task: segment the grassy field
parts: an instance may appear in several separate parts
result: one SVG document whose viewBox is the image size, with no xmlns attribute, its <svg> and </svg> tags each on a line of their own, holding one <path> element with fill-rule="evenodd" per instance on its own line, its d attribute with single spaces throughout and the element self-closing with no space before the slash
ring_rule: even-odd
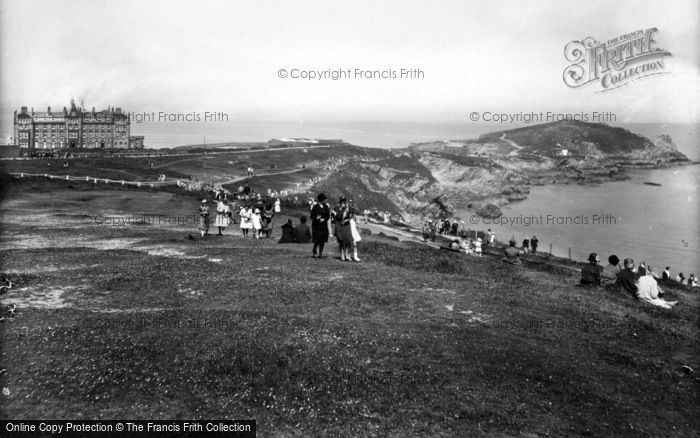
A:
<svg viewBox="0 0 700 438">
<path fill-rule="evenodd" d="M 693 436 L 700 428 L 696 411 L 699 392 L 698 295 L 688 289 L 668 287 L 667 296 L 681 302 L 673 311 L 660 310 L 609 289 L 576 287 L 577 277 L 570 269 L 531 260 L 522 267 L 503 266 L 499 257 L 468 257 L 418 244 L 366 236 L 360 247 L 361 263 L 311 259 L 311 245 L 277 245 L 280 223 L 305 211 L 288 209 L 276 218 L 272 239 L 242 239 L 235 224 L 221 237 L 200 238 L 195 226 L 156 218 L 185 218 L 196 213 L 200 195 L 177 190 L 155 191 L 36 179 L 4 181 L 1 207 L 0 266 L 18 284 L 0 299 L 17 305 L 17 315 L 1 322 L 0 385 L 9 391 L 0 404 L 0 416 L 10 419 L 82 418 L 191 419 L 249 418 L 258 420 L 259 436 Z M 152 218 L 146 223 L 106 224 L 104 217 L 144 217 Z M 336 256 L 336 244 L 329 244 L 329 255 Z"/>
</svg>

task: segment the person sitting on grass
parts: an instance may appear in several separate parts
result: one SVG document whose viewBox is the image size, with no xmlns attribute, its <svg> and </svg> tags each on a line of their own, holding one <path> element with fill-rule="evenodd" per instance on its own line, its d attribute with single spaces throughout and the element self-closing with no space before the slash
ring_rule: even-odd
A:
<svg viewBox="0 0 700 438">
<path fill-rule="evenodd" d="M 461 242 L 461 246 L 464 251 L 466 255 L 472 255 L 472 243 L 471 239 L 466 239 L 466 238 Z"/>
<path fill-rule="evenodd" d="M 588 264 L 582 269 L 581 274 L 580 285 L 590 285 L 594 286 L 601 285 L 602 281 L 601 275 L 603 270 L 603 268 L 597 264 L 600 260 L 600 259 L 597 253 L 591 253 L 588 258 Z"/>
<path fill-rule="evenodd" d="M 520 258 L 521 251 L 516 248 L 516 242 L 513 237 L 509 242 L 509 246 L 504 249 L 505 256 L 502 260 L 503 262 L 508 263 L 514 265 L 522 265 L 522 262 Z"/>
<path fill-rule="evenodd" d="M 281 226 L 282 235 L 278 243 L 282 244 L 283 243 L 295 243 L 295 229 L 292 222 L 292 219 L 288 219 L 287 223 Z"/>
<path fill-rule="evenodd" d="M 306 223 L 308 218 L 303 214 L 300 218 L 300 224 L 296 225 L 294 230 L 294 234 L 295 242 L 303 244 L 311 242 L 311 238 L 312 236 L 311 231 L 309 227 Z"/>
<path fill-rule="evenodd" d="M 616 284 L 620 287 L 625 291 L 631 294 L 636 298 L 638 289 L 637 284 L 637 277 L 633 270 L 634 266 L 634 262 L 632 258 L 626 258 L 623 263 L 624 267 L 617 276 L 617 280 Z"/>
<path fill-rule="evenodd" d="M 651 266 L 646 267 L 647 274 L 639 277 L 637 285 L 638 287 L 637 298 L 650 304 L 667 309 L 670 309 L 678 303 L 677 301 L 667 301 L 662 298 L 664 292 L 658 286 L 657 282 L 653 275 Z"/>
<path fill-rule="evenodd" d="M 449 247 L 450 249 L 459 251 L 461 247 L 461 243 L 460 243 L 459 239 L 454 239 L 450 242 Z"/>
<path fill-rule="evenodd" d="M 647 275 L 646 263 L 643 260 L 639 265 L 637 271 L 638 276 L 643 276 Z"/>
<path fill-rule="evenodd" d="M 668 265 L 663 272 L 662 275 L 662 280 L 664 281 L 668 281 L 671 279 L 670 268 Z"/>
<path fill-rule="evenodd" d="M 621 270 L 620 265 L 619 267 L 620 262 L 619 258 L 615 255 L 611 255 L 608 259 L 609 264 L 604 267 L 601 276 L 602 283 L 605 285 L 613 285 L 617 280 L 617 276 Z"/>
</svg>

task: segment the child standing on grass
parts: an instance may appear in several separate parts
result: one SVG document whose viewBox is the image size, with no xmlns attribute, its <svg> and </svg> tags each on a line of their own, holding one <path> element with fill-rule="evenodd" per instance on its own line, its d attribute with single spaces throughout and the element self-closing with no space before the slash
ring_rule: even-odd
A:
<svg viewBox="0 0 700 438">
<path fill-rule="evenodd" d="M 474 254 L 477 256 L 481 257 L 482 255 L 482 240 L 479 236 L 474 243 Z"/>
<path fill-rule="evenodd" d="M 272 222 L 274 215 L 274 211 L 271 203 L 267 203 L 264 210 L 261 215 L 262 221 L 262 231 L 268 239 L 271 235 L 273 224 L 272 226 Z"/>
<path fill-rule="evenodd" d="M 201 204 L 199 210 L 200 219 L 199 226 L 200 232 L 202 237 L 207 236 L 208 234 L 210 222 L 210 211 L 206 199 L 202 199 Z"/>
<path fill-rule="evenodd" d="M 261 238 L 262 222 L 261 214 L 259 209 L 257 208 L 256 208 L 253 213 L 251 218 L 252 222 L 252 226 L 254 235 L 254 238 L 259 239 Z"/>
<path fill-rule="evenodd" d="M 215 220 L 215 224 L 218 228 L 218 235 L 223 237 L 223 231 L 229 224 L 229 207 L 223 199 L 223 197 L 221 197 L 218 202 L 216 211 L 217 213 Z"/>
<path fill-rule="evenodd" d="M 279 197 L 277 197 L 274 204 L 274 212 L 277 213 L 281 213 L 281 202 Z"/>
<path fill-rule="evenodd" d="M 252 216 L 252 212 L 249 206 L 244 205 L 241 209 L 239 214 L 241 219 L 240 226 L 242 237 L 247 237 L 250 229 L 252 228 L 251 218 Z"/>
</svg>

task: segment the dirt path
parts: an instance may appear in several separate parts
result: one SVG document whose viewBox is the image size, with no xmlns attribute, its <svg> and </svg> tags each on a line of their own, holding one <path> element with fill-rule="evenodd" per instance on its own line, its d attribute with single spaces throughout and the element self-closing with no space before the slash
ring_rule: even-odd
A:
<svg viewBox="0 0 700 438">
<path fill-rule="evenodd" d="M 506 134 L 504 133 L 500 139 L 507 142 L 508 143 L 512 146 L 516 148 L 516 150 L 509 153 L 509 156 L 516 156 L 518 155 L 520 150 L 524 148 L 513 141 L 508 139 L 506 139 Z"/>
</svg>

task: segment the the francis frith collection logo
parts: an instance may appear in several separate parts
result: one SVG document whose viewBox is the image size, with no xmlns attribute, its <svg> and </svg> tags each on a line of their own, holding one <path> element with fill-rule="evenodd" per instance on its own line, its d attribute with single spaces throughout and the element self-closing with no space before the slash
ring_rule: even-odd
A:
<svg viewBox="0 0 700 438">
<path fill-rule="evenodd" d="M 658 47 L 654 38 L 657 28 L 651 28 L 622 35 L 601 43 L 590 37 L 568 43 L 565 48 L 565 54 L 566 60 L 572 63 L 563 71 L 563 79 L 566 85 L 572 88 L 577 88 L 589 85 L 597 85 L 601 88 L 596 92 L 606 92 L 625 86 L 636 80 L 653 75 L 668 73 L 665 69 L 664 57 L 673 55 L 668 51 Z"/>
</svg>

